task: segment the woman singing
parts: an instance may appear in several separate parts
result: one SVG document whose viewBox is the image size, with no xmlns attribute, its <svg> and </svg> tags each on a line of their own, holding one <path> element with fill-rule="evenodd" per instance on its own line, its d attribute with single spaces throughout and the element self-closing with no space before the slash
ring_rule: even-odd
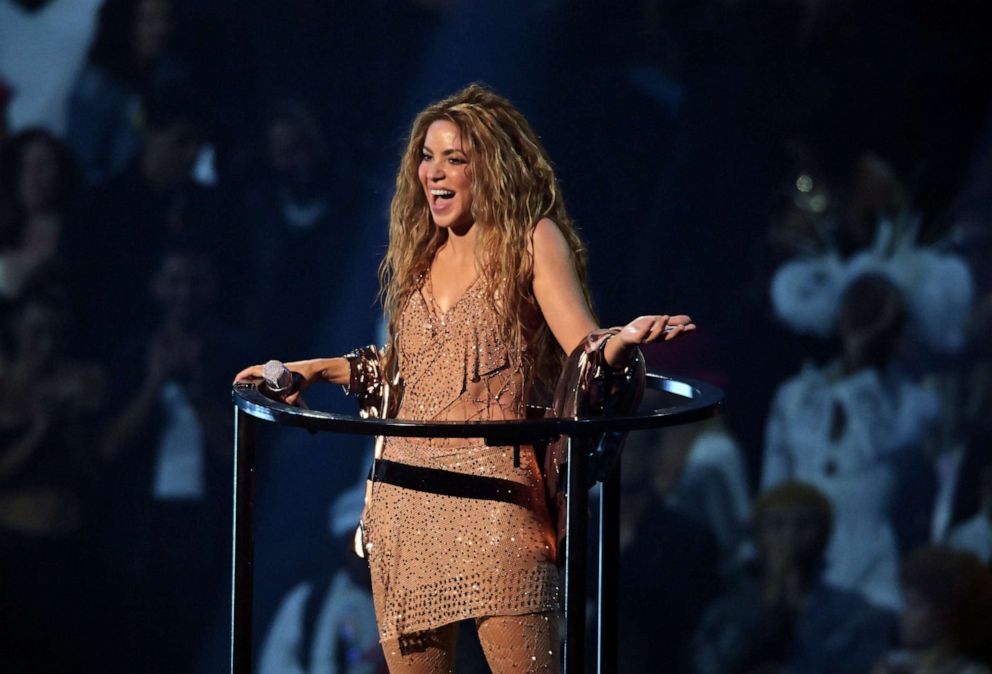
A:
<svg viewBox="0 0 992 674">
<path fill-rule="evenodd" d="M 362 399 L 385 379 L 391 382 L 397 418 L 429 421 L 518 419 L 534 392 L 552 390 L 564 357 L 597 329 L 586 288 L 584 250 L 566 212 L 552 165 L 532 128 L 510 102 L 475 84 L 429 107 L 416 117 L 398 173 L 391 208 L 388 249 L 379 270 L 390 339 L 381 364 L 374 349 L 362 349 L 346 357 L 306 360 L 286 364 L 301 376 L 300 391 L 318 380 L 345 385 Z M 391 672 L 434 673 L 452 672 L 457 621 L 474 618 L 489 665 L 494 672 L 557 672 L 559 643 L 557 616 L 559 581 L 555 558 L 555 537 L 545 503 L 542 478 L 533 448 L 487 447 L 481 439 L 425 439 L 390 437 L 383 444 L 362 523 L 381 641 Z M 688 316 L 643 316 L 607 338 L 600 354 L 609 366 L 622 369 L 636 346 L 695 329 Z M 453 483 L 481 485 L 471 498 L 444 493 Z M 238 380 L 262 375 L 260 365 L 239 372 Z M 299 390 L 284 398 L 292 405 Z"/>
</svg>

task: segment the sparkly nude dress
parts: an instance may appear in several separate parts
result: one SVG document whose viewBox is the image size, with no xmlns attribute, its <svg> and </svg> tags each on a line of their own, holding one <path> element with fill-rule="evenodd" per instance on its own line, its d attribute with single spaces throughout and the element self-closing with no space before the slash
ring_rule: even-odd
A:
<svg viewBox="0 0 992 674">
<path fill-rule="evenodd" d="M 409 636 L 467 618 L 497 615 L 519 615 L 556 610 L 560 582 L 554 560 L 554 538 L 544 499 L 542 479 L 532 447 L 523 446 L 516 461 L 512 447 L 486 447 L 481 439 L 427 439 L 392 437 L 386 440 L 378 467 L 387 466 L 422 477 L 425 490 L 400 486 L 388 479 L 375 479 L 364 517 L 365 539 L 381 641 Z M 521 418 L 525 406 L 521 354 L 512 352 L 501 339 L 495 314 L 478 278 L 445 314 L 433 303 L 429 281 L 411 296 L 399 322 L 398 361 L 404 387 L 396 418 L 423 420 L 488 420 Z"/>
</svg>

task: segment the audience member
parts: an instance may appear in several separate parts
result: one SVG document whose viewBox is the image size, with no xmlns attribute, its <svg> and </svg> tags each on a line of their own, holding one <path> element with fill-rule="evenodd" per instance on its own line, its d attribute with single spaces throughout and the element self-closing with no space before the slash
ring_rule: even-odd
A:
<svg viewBox="0 0 992 674">
<path fill-rule="evenodd" d="M 347 551 L 352 546 L 355 529 L 363 508 L 366 484 L 364 479 L 360 484 L 341 493 L 332 505 L 330 523 L 333 546 L 322 559 L 338 558 L 342 561 L 341 567 L 328 578 L 325 570 L 295 585 L 283 598 L 263 641 L 259 656 L 259 674 L 386 674 L 386 667 L 378 640 L 367 563 Z M 322 570 L 327 568 L 323 562 L 317 566 Z"/>
<path fill-rule="evenodd" d="M 0 300 L 8 301 L 16 299 L 25 287 L 53 270 L 60 262 L 63 234 L 73 206 L 77 205 L 78 169 L 65 145 L 46 131 L 37 129 L 19 132 L 0 147 Z"/>
<path fill-rule="evenodd" d="M 972 517 L 954 527 L 946 538 L 948 546 L 955 549 L 969 552 L 977 556 L 984 564 L 992 566 L 992 463 L 988 463 L 980 472 L 979 509 Z"/>
<path fill-rule="evenodd" d="M 6 80 L 16 93 L 10 107 L 10 126 L 13 131 L 41 127 L 60 137 L 64 133 L 67 98 L 83 60 L 96 24 L 96 15 L 102 0 L 11 0 L 0 2 L 0 80 Z"/>
<path fill-rule="evenodd" d="M 98 184 L 127 168 L 141 151 L 144 124 L 147 113 L 145 99 L 149 93 L 166 85 L 182 84 L 188 81 L 188 72 L 169 45 L 176 32 L 177 7 L 173 0 L 106 0 L 100 10 L 97 30 L 84 67 L 80 73 L 69 99 L 66 139 L 78 157 L 87 180 L 92 184 Z"/>
<path fill-rule="evenodd" d="M 298 340 L 312 338 L 306 326 L 318 324 L 324 304 L 327 273 L 326 254 L 350 236 L 340 224 L 347 215 L 340 200 L 341 190 L 332 192 L 333 181 L 327 154 L 327 143 L 320 125 L 307 105 L 287 100 L 277 107 L 268 122 L 264 164 L 248 184 L 242 204 L 242 218 L 249 240 L 256 309 L 251 313 L 265 318 L 254 327 L 262 334 L 267 348 L 286 354 L 305 352 L 312 347 Z M 300 272 L 307 269 L 308 282 L 301 282 Z"/>
<path fill-rule="evenodd" d="M 900 638 L 903 649 L 889 653 L 874 667 L 873 674 L 988 674 L 992 665 L 992 571 L 982 565 L 973 555 L 940 548 L 923 548 L 911 555 L 903 565 L 901 577 L 907 603 L 900 616 Z"/>
<path fill-rule="evenodd" d="M 222 265 L 230 259 L 240 259 L 232 251 L 238 239 L 224 234 L 220 207 L 215 192 L 196 184 L 191 180 L 191 171 L 202 144 L 203 128 L 190 100 L 181 92 L 161 91 L 149 101 L 143 146 L 134 166 L 116 176 L 94 194 L 86 216 L 86 225 L 76 232 L 71 250 L 73 257 L 73 276 L 79 283 L 79 301 L 86 309 L 89 331 L 87 338 L 94 345 L 113 348 L 125 337 L 148 327 L 153 318 L 145 300 L 152 274 L 165 251 L 173 244 L 186 244 L 230 255 L 214 263 Z M 128 312 L 126 321 L 121 320 L 121 311 Z"/>
<path fill-rule="evenodd" d="M 976 350 L 967 361 L 956 362 L 949 368 L 929 378 L 930 386 L 941 393 L 944 405 L 939 432 L 934 434 L 929 444 L 940 487 L 933 514 L 929 523 L 931 536 L 927 542 L 947 542 L 952 529 L 982 510 L 982 472 L 992 461 L 992 429 L 989 425 L 988 414 L 992 407 L 992 360 Z"/>
<path fill-rule="evenodd" d="M 685 447 L 686 454 L 677 485 L 669 496 L 669 500 L 705 523 L 720 545 L 720 568 L 725 571 L 733 568 L 742 554 L 741 546 L 750 516 L 751 487 L 743 451 L 723 416 L 695 423 L 665 429 L 662 433 L 662 447 Z M 723 388 L 727 386 L 727 378 L 719 361 L 721 349 L 710 334 L 704 330 L 682 344 L 673 341 L 670 348 L 648 348 L 644 350 L 648 370 L 698 379 Z"/>
<path fill-rule="evenodd" d="M 0 143 L 2 143 L 8 138 L 10 124 L 8 120 L 9 112 L 8 112 L 12 94 L 9 84 L 0 76 Z"/>
<path fill-rule="evenodd" d="M 877 233 L 880 220 L 898 216 L 908 205 L 907 189 L 888 162 L 873 153 L 861 154 L 849 170 L 850 175 L 834 175 L 822 168 L 808 144 L 797 138 L 787 142 L 790 170 L 779 194 L 780 206 L 772 217 L 764 241 L 771 262 L 779 264 L 797 256 L 822 253 L 825 249 L 835 250 L 840 257 L 847 258 L 870 247 Z"/>
<path fill-rule="evenodd" d="M 900 474 L 893 460 L 903 451 L 918 449 L 937 412 L 936 400 L 889 365 L 902 331 L 906 315 L 905 300 L 895 285 L 880 275 L 868 274 L 855 279 L 845 291 L 837 321 L 843 352 L 841 357 L 824 367 L 807 366 L 801 373 L 782 384 L 773 399 L 767 427 L 762 484 L 767 489 L 790 479 L 807 481 L 825 492 L 835 508 L 835 530 L 827 556 L 826 580 L 840 587 L 858 590 L 882 607 L 897 608 L 900 604 L 897 579 L 899 546 L 889 512 Z M 911 504 L 926 509 L 929 503 Z"/>
<path fill-rule="evenodd" d="M 832 528 L 833 510 L 825 495 L 811 485 L 789 481 L 761 494 L 755 501 L 753 513 L 753 538 L 759 556 L 753 568 L 746 571 L 729 591 L 708 608 L 693 642 L 694 658 L 697 674 L 750 674 L 788 672 L 792 674 L 857 674 L 866 672 L 890 644 L 893 623 L 889 615 L 864 600 L 858 593 L 834 586 L 820 577 Z"/>
<path fill-rule="evenodd" d="M 720 548 L 705 519 L 697 513 L 667 499 L 678 486 L 690 446 L 658 431 L 639 431 L 630 435 L 624 448 L 621 474 L 622 498 L 620 541 L 619 671 L 630 672 L 662 671 L 676 673 L 689 671 L 690 660 L 689 642 L 708 602 L 716 594 L 719 583 Z"/>
<path fill-rule="evenodd" d="M 947 542 L 953 547 L 965 546 L 988 562 L 992 562 L 992 529 L 982 536 L 982 513 L 992 513 L 988 504 L 992 501 L 989 473 L 992 462 L 992 343 L 987 339 L 992 332 L 992 292 L 985 299 L 976 315 L 973 344 L 977 347 L 972 354 L 973 362 L 962 364 L 959 373 L 961 385 L 958 403 L 961 407 L 959 421 L 961 427 L 958 434 L 968 437 L 958 464 L 956 477 L 953 481 L 953 499 L 950 505 L 947 523 L 953 528 Z"/>
<path fill-rule="evenodd" d="M 156 326 L 140 342 L 119 351 L 116 390 L 128 392 L 102 437 L 101 452 L 112 467 L 111 478 L 103 495 L 103 538 L 108 544 L 105 566 L 119 582 L 113 607 L 121 671 L 187 672 L 203 642 L 208 622 L 228 598 L 224 581 L 229 567 L 230 422 L 228 372 L 245 354 L 235 333 L 216 318 L 216 268 L 207 254 L 190 248 L 174 248 L 155 266 L 150 299 L 158 314 Z M 128 541 L 127 555 L 120 554 L 120 541 Z M 147 652 L 156 652 L 154 662 L 148 659 Z"/>
<path fill-rule="evenodd" d="M 92 446 L 95 418 L 104 400 L 104 375 L 100 366 L 76 360 L 70 355 L 69 306 L 65 293 L 53 285 L 32 289 L 18 301 L 5 325 L 10 357 L 0 362 L 0 545 L 0 603 L 4 608 L 4 627 L 0 631 L 0 648 L 4 673 L 83 672 L 90 652 L 88 602 L 86 591 L 93 578 L 86 535 L 92 517 L 90 495 L 99 465 Z"/>
<path fill-rule="evenodd" d="M 715 536 L 719 545 L 720 566 L 723 571 L 731 570 L 741 558 L 746 526 L 750 516 L 750 492 L 742 451 L 721 418 L 717 417 L 707 421 L 666 429 L 664 445 L 682 444 L 688 448 L 685 464 L 678 484 L 671 497 L 679 506 L 702 520 Z"/>
<path fill-rule="evenodd" d="M 877 227 L 873 244 L 848 258 L 842 257 L 838 249 L 831 247 L 816 255 L 798 257 L 783 264 L 774 274 L 770 287 L 772 305 L 778 319 L 796 333 L 828 338 L 836 334 L 838 317 L 842 299 L 848 287 L 861 276 L 868 274 L 882 276 L 896 286 L 902 296 L 906 322 L 910 328 L 903 338 L 925 356 L 924 366 L 936 357 L 960 353 L 966 344 L 968 323 L 974 304 L 975 288 L 971 273 L 963 259 L 932 246 L 918 246 L 919 219 L 906 216 L 895 220 L 883 220 Z"/>
<path fill-rule="evenodd" d="M 899 556 L 930 540 L 992 559 L 992 342 L 990 126 L 954 216 L 916 222 L 900 217 L 955 180 L 976 105 L 956 105 L 990 73 L 972 42 L 988 42 L 968 8 L 926 10 L 933 27 L 884 3 L 752 2 L 630 2 L 630 13 L 583 2 L 569 10 L 562 38 L 538 53 L 565 76 L 537 95 L 542 68 L 513 86 L 552 117 L 547 143 L 570 143 L 569 120 L 613 124 L 615 110 L 663 105 L 672 128 L 640 124 L 649 137 L 604 184 L 585 151 L 561 152 L 583 222 L 617 219 L 617 204 L 716 230 L 736 264 L 714 267 L 712 245 L 685 228 L 659 227 L 673 246 L 641 245 L 643 259 L 671 249 L 694 263 L 670 266 L 675 297 L 737 280 L 754 227 L 719 228 L 729 212 L 759 214 L 773 178 L 766 150 L 782 137 L 798 138 L 765 246 L 760 293 L 772 288 L 773 309 L 793 333 L 734 340 L 748 357 L 723 419 L 631 437 L 624 455 L 620 635 L 621 672 L 864 672 L 888 644 L 884 608 L 900 605 Z M 363 29 L 374 14 L 381 38 L 479 18 L 440 0 L 406 1 L 384 20 L 379 3 L 239 3 L 232 0 L 0 0 L 0 326 L 0 607 L 0 670 L 14 674 L 42 671 L 185 672 L 207 661 L 209 625 L 227 602 L 231 366 L 255 359 L 224 319 L 233 316 L 266 345 L 261 356 L 306 352 L 336 330 L 310 331 L 326 301 L 349 304 L 348 321 L 365 321 L 363 293 L 340 290 L 373 268 L 351 254 L 364 231 L 352 214 L 379 214 L 384 186 L 371 176 L 385 152 L 380 133 L 421 83 L 445 80 L 419 62 L 414 41 L 369 39 Z M 336 502 L 332 541 L 294 572 L 302 581 L 286 594 L 258 655 L 261 674 L 375 671 L 380 668 L 362 564 L 350 559 L 333 575 L 355 495 Z M 904 566 L 903 648 L 878 661 L 876 674 L 988 674 L 987 579 L 963 555 L 931 550 Z M 740 439 L 760 434 L 769 393 L 805 352 L 827 357 L 836 336 L 843 353 L 782 383 L 770 408 L 762 483 L 768 490 L 753 513 Z M 900 30 L 879 41 L 879 26 L 908 28 L 916 64 L 909 70 L 879 58 Z M 725 384 L 698 365 L 708 355 L 665 348 L 671 360 L 651 368 Z M 705 322 L 723 334 L 764 314 L 715 294 L 719 317 Z M 217 147 L 218 190 L 204 188 L 201 158 L 207 137 Z M 587 37 L 618 47 L 604 63 L 575 58 L 573 42 L 591 54 Z M 260 143 L 245 134 L 285 92 L 304 92 L 311 105 L 287 100 L 271 109 Z M 111 362 L 116 403 L 107 421 L 105 372 L 80 354 Z M 590 81 L 620 81 L 623 101 L 588 95 Z M 248 180 L 230 185 L 227 170 L 261 154 Z M 758 556 L 752 567 L 741 562 L 749 520 Z M 540 5 L 534 17 L 557 27 L 562 8 Z M 223 130 L 205 128 L 204 110 L 225 111 Z M 614 197 L 584 202 L 575 180 Z M 911 110 L 914 122 L 893 126 L 891 110 Z M 244 288 L 249 300 L 219 288 L 221 279 Z M 731 589 L 706 611 L 725 581 Z M 349 91 L 346 105 L 326 95 Z M 69 305 L 82 325 L 69 328 Z"/>
<path fill-rule="evenodd" d="M 952 528 L 980 513 L 983 488 L 981 483 L 984 469 L 992 463 L 992 337 L 992 288 L 987 286 L 978 300 L 970 322 L 969 336 L 965 351 L 930 378 L 930 385 L 940 391 L 944 402 L 939 430 L 931 443 L 937 469 L 941 476 L 941 494 L 931 522 L 932 542 L 937 543 L 950 542 L 948 536 Z M 988 274 L 979 260 L 982 254 L 970 250 L 970 265 L 980 280 Z M 970 242 L 987 255 L 989 246 L 976 237 Z M 978 526 L 980 519 L 972 519 L 972 526 Z"/>
</svg>

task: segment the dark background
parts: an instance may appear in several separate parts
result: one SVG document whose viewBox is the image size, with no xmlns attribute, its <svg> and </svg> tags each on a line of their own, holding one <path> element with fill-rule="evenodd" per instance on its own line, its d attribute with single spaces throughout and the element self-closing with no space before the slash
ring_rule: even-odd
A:
<svg viewBox="0 0 992 674">
<path fill-rule="evenodd" d="M 379 339 L 376 268 L 384 248 L 392 181 L 409 122 L 426 104 L 478 80 L 511 99 L 531 121 L 555 163 L 570 213 L 589 249 L 589 282 L 602 326 L 618 325 L 646 312 L 690 313 L 699 327 L 696 341 L 658 359 L 669 371 L 708 379 L 726 388 L 725 421 L 743 452 L 752 486 L 758 482 L 768 404 L 777 386 L 809 359 L 822 363 L 840 348 L 834 340 L 794 335 L 774 317 L 767 286 L 778 264 L 797 253 L 772 236 L 794 204 L 796 176 L 808 173 L 831 192 L 827 212 L 843 219 L 860 188 L 859 165 L 867 155 L 882 162 L 901 196 L 858 211 L 870 221 L 894 205 L 923 218 L 918 242 L 958 251 L 971 264 L 979 304 L 989 294 L 989 259 L 992 48 L 984 3 L 961 0 L 782 0 L 504 1 L 173 0 L 167 51 L 183 72 L 179 86 L 162 89 L 144 71 L 132 77 L 132 92 L 146 107 L 189 110 L 202 143 L 213 148 L 214 179 L 194 227 L 199 235 L 156 239 L 133 186 L 119 192 L 139 201 L 108 207 L 110 177 L 81 181 L 63 223 L 61 276 L 72 308 L 71 353 L 101 365 L 107 373 L 106 401 L 92 427 L 101 429 L 135 397 L 144 364 L 149 265 L 177 246 L 209 250 L 219 287 L 212 310 L 226 327 L 217 330 L 212 397 L 226 405 L 226 374 L 253 362 L 337 354 Z M 361 477 L 368 447 L 355 439 L 272 430 L 260 442 L 257 556 L 257 630 L 260 639 L 282 594 L 299 579 L 340 567 L 340 547 L 327 542 L 328 507 L 337 495 Z M 265 210 L 253 200 L 278 181 L 268 164 L 270 123 L 287 100 L 309 109 L 319 132 L 310 137 L 320 195 L 328 209 L 312 237 L 271 243 L 257 232 L 266 227 Z M 226 580 L 218 574 L 211 597 L 202 596 L 197 611 L 207 616 L 188 671 L 211 671 L 226 658 Z M 0 51 L 0 80 L 6 92 L 8 140 L 29 127 L 46 126 L 58 137 L 71 136 L 64 123 L 15 115 L 19 89 L 4 58 L 19 59 Z M 85 567 L 86 602 L 100 605 L 119 623 L 118 595 L 94 561 Z M 129 555 L 130 540 L 116 529 L 106 541 L 97 515 L 76 544 L 89 550 L 94 536 L 102 541 L 100 558 Z M 921 371 L 967 368 L 984 357 L 967 349 L 954 357 L 922 359 Z M 312 394 L 311 406 L 352 411 L 352 402 L 330 389 Z M 2 2 L 39 21 L 65 2 Z M 226 467 L 220 458 L 210 495 L 224 521 Z M 100 269 L 128 269 L 107 282 L 132 288 L 113 300 L 100 291 Z M 226 537 L 206 541 L 215 560 L 228 554 Z M 111 475 L 123 468 L 94 459 L 91 471 Z M 16 561 L 19 542 L 12 537 L 2 555 Z M 848 254 L 865 244 L 839 237 Z M 135 252 L 150 240 L 145 265 Z M 97 492 L 119 483 L 108 477 Z"/>
</svg>

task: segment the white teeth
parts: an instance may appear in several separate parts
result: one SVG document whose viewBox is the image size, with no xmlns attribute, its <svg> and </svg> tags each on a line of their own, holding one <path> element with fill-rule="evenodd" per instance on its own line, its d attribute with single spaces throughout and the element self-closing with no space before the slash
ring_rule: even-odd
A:
<svg viewBox="0 0 992 674">
<path fill-rule="evenodd" d="M 431 189 L 430 193 L 434 196 L 454 197 L 454 191 L 442 189 Z"/>
</svg>

